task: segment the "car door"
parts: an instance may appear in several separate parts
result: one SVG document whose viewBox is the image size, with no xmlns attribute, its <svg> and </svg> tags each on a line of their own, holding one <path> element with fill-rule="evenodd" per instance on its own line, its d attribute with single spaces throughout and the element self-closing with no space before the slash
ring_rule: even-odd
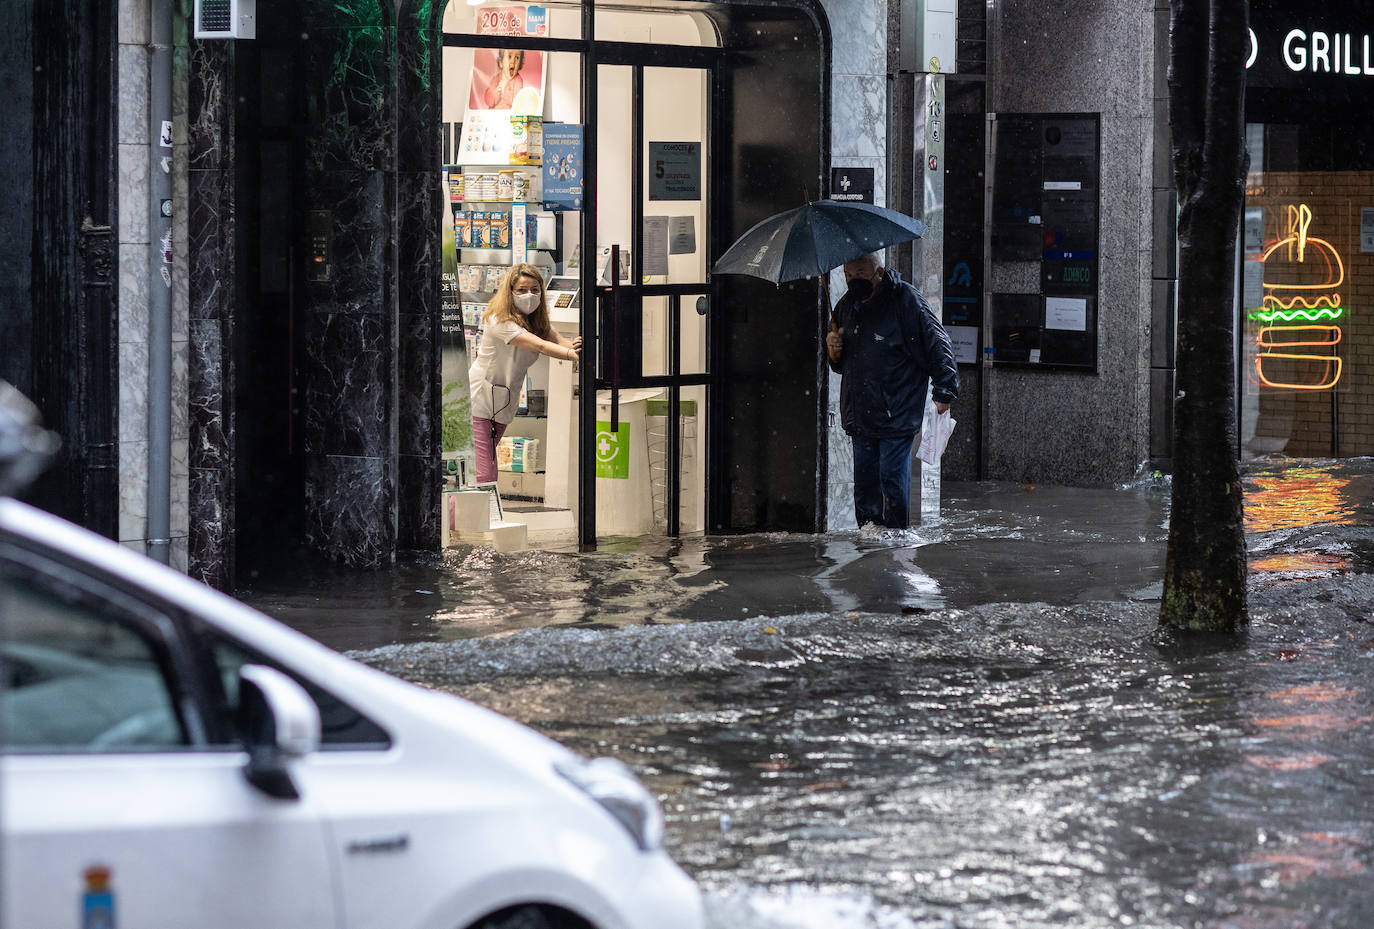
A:
<svg viewBox="0 0 1374 929">
<path fill-rule="evenodd" d="M 176 624 L 157 604 L 156 597 L 101 578 L 98 568 L 0 537 L 0 776 L 3 847 L 0 851 L 0 924 L 19 927 L 135 925 L 143 929 L 231 926 L 337 927 L 338 912 L 322 818 L 308 793 L 294 801 L 273 800 L 249 784 L 242 774 L 246 753 L 207 735 L 205 685 Z"/>
</svg>

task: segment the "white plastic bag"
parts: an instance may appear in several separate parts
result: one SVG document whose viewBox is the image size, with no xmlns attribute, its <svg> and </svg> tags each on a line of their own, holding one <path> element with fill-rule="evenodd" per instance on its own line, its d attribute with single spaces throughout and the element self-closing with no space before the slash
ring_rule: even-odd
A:
<svg viewBox="0 0 1374 929">
<path fill-rule="evenodd" d="M 937 464 L 944 452 L 954 428 L 957 422 L 948 411 L 936 414 L 933 420 L 928 419 L 922 432 L 917 453 L 919 459 L 926 464 L 931 465 Z"/>
</svg>

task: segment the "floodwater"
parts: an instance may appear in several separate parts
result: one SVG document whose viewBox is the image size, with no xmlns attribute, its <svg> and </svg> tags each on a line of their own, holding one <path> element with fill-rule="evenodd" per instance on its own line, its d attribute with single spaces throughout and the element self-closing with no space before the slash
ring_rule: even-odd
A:
<svg viewBox="0 0 1374 929">
<path fill-rule="evenodd" d="M 1114 491 L 947 484 L 942 518 L 912 531 L 639 543 L 590 554 L 499 554 L 477 548 L 350 583 L 333 577 L 328 594 L 274 593 L 269 584 L 245 599 L 375 666 L 498 709 L 589 755 L 611 754 L 630 763 L 665 802 L 670 852 L 704 887 L 711 927 L 1207 927 L 1248 929 L 1374 926 L 1374 461 L 1274 462 L 1246 475 L 1252 626 L 1239 638 L 1181 644 L 1155 634 L 1168 511 L 1168 484 L 1146 478 Z"/>
</svg>

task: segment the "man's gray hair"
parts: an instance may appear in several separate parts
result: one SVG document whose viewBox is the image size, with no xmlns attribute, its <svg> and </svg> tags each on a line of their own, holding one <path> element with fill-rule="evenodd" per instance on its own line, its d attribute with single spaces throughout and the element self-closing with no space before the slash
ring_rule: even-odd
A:
<svg viewBox="0 0 1374 929">
<path fill-rule="evenodd" d="M 879 250 L 863 255 L 862 258 L 871 262 L 878 267 L 884 267 L 884 258 L 883 251 Z"/>
</svg>

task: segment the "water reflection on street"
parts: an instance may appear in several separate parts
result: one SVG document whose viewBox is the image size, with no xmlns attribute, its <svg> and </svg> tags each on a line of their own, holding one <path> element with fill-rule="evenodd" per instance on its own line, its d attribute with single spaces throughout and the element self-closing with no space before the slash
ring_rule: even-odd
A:
<svg viewBox="0 0 1374 929">
<path fill-rule="evenodd" d="M 1154 635 L 1168 515 L 1168 484 L 1147 478 L 1121 489 L 1091 491 L 1009 485 L 947 485 L 943 518 L 908 533 L 847 533 L 628 544 L 588 555 L 465 550 L 367 583 L 336 578 L 308 593 L 259 590 L 256 604 L 385 670 L 493 707 L 587 754 L 612 754 L 634 765 L 666 804 L 671 852 L 705 887 L 713 927 L 1360 927 L 1374 924 L 1374 573 L 1374 462 L 1358 461 L 1267 464 L 1246 475 L 1253 625 L 1240 639 L 1182 646 Z"/>
</svg>

